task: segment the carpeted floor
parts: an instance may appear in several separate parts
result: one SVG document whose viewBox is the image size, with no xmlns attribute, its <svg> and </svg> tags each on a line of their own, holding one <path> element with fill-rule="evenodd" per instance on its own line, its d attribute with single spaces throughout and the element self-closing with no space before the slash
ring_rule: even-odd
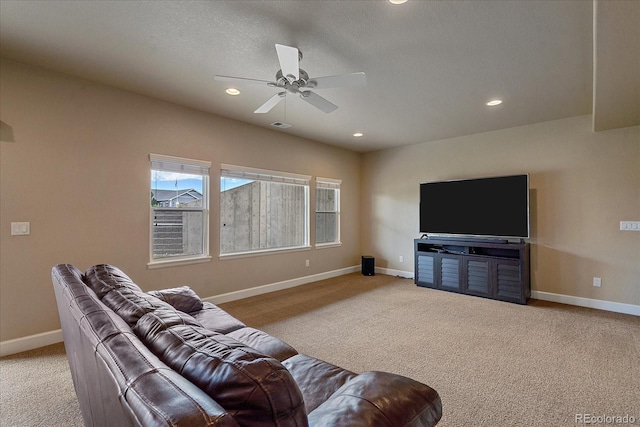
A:
<svg viewBox="0 0 640 427">
<path fill-rule="evenodd" d="M 48 427 L 52 426 L 79 427 L 83 426 L 63 343 L 59 343 L 30 351 L 3 357 L 0 361 L 0 427 Z"/>
<path fill-rule="evenodd" d="M 354 371 L 380 370 L 393 372 L 416 379 L 435 388 L 442 398 L 444 415 L 440 426 L 574 426 L 578 413 L 593 416 L 632 416 L 640 426 L 640 318 L 632 316 L 533 300 L 524 306 L 417 287 L 410 280 L 381 275 L 366 277 L 356 273 L 337 278 L 220 305 L 245 323 L 280 337 L 298 350 Z M 0 359 L 0 426 L 82 425 L 62 344 Z"/>
</svg>

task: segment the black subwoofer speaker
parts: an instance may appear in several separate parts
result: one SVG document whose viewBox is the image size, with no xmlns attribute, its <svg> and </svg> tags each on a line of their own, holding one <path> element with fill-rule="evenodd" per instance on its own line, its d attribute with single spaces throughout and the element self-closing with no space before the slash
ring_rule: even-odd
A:
<svg viewBox="0 0 640 427">
<path fill-rule="evenodd" d="M 375 258 L 372 256 L 362 256 L 362 264 L 361 262 L 362 270 L 362 274 L 366 276 L 374 276 L 375 274 Z"/>
</svg>

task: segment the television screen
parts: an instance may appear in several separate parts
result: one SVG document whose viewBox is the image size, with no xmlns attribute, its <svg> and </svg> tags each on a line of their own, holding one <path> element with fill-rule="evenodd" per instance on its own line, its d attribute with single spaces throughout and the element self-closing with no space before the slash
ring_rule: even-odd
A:
<svg viewBox="0 0 640 427">
<path fill-rule="evenodd" d="M 506 238 L 529 238 L 529 176 L 524 174 L 509 176 L 424 183 L 420 184 L 420 232 L 428 234 L 499 237 Z"/>
</svg>

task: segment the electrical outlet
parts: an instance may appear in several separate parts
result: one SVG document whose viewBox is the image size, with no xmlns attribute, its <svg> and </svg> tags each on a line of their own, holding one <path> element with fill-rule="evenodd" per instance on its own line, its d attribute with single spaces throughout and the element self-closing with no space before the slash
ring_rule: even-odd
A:
<svg viewBox="0 0 640 427">
<path fill-rule="evenodd" d="M 404 263 L 404 258 L 401 254 L 399 257 L 399 261 L 400 263 Z"/>
<path fill-rule="evenodd" d="M 596 287 L 601 287 L 602 285 L 602 279 L 599 277 L 594 277 L 593 280 L 593 286 Z"/>
<path fill-rule="evenodd" d="M 309 267 L 310 265 L 310 260 L 307 259 L 305 262 L 306 267 Z"/>
</svg>

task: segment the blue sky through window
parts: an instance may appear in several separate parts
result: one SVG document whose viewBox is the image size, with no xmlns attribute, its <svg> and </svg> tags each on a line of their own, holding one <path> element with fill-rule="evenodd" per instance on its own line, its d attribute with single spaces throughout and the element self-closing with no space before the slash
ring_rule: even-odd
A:
<svg viewBox="0 0 640 427">
<path fill-rule="evenodd" d="M 236 178 L 221 177 L 221 185 L 220 190 L 221 192 L 229 190 L 249 183 L 253 181 L 244 179 Z"/>
<path fill-rule="evenodd" d="M 186 174 L 181 173 L 152 170 L 151 173 L 151 188 L 154 190 L 173 190 L 194 189 L 201 193 L 203 192 L 203 183 L 202 176 L 198 175 Z"/>
<path fill-rule="evenodd" d="M 153 170 L 151 172 L 151 188 L 159 190 L 173 190 L 194 189 L 202 193 L 203 189 L 202 177 L 197 175 L 186 174 Z M 235 178 L 221 177 L 220 186 L 220 191 L 225 191 L 253 182 L 250 180 Z"/>
</svg>

